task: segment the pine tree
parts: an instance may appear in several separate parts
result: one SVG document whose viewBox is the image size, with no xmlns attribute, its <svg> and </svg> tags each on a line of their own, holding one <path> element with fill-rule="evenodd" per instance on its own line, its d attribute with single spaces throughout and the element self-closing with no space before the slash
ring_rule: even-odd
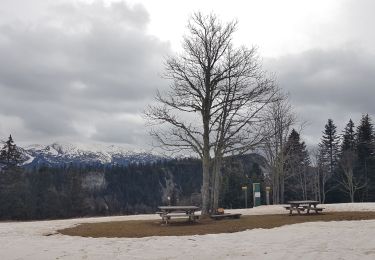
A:
<svg viewBox="0 0 375 260">
<path fill-rule="evenodd" d="M 333 176 L 337 166 L 338 161 L 339 149 L 339 138 L 336 132 L 336 127 L 332 119 L 328 119 L 328 121 L 325 127 L 321 141 L 319 144 L 319 155 L 320 153 L 319 159 L 321 160 L 319 163 L 322 167 L 319 178 L 321 191 L 321 195 L 322 203 L 326 202 L 325 201 L 326 195 L 333 187 L 327 187 L 327 184 Z"/>
<path fill-rule="evenodd" d="M 365 180 L 366 184 L 366 187 L 362 196 L 361 200 L 370 200 L 375 199 L 375 176 L 374 172 L 375 168 L 375 162 L 374 157 L 375 153 L 374 144 L 374 134 L 373 125 L 370 118 L 368 114 L 362 116 L 360 123 L 357 129 L 357 144 L 356 149 L 358 161 L 357 162 L 357 166 L 355 171 L 357 175 Z"/>
<path fill-rule="evenodd" d="M 351 202 L 355 202 L 355 196 L 360 190 L 364 188 L 365 183 L 364 179 L 356 174 L 355 169 L 358 159 L 356 152 L 356 148 L 357 148 L 355 128 L 353 121 L 350 119 L 345 128 L 342 138 L 343 138 L 340 151 L 339 165 L 337 177 L 337 181 L 340 185 L 340 189 L 349 196 Z"/>
<path fill-rule="evenodd" d="M 304 142 L 300 140 L 300 135 L 297 131 L 293 129 L 290 134 L 287 141 L 284 152 L 286 159 L 284 166 L 285 166 L 286 178 L 288 181 L 286 184 L 286 193 L 289 192 L 289 199 L 307 199 L 308 195 L 309 178 L 308 173 L 308 169 L 310 165 L 310 160 L 309 155 Z"/>
<path fill-rule="evenodd" d="M 357 151 L 359 163 L 363 166 L 366 164 L 366 161 L 371 160 L 374 156 L 374 138 L 373 125 L 370 118 L 368 114 L 367 114 L 363 116 L 362 116 L 360 124 L 357 129 Z"/>
<path fill-rule="evenodd" d="M 8 167 L 15 166 L 19 163 L 21 159 L 21 155 L 16 145 L 13 140 L 12 136 L 10 135 L 8 139 L 4 144 L 3 148 L 0 151 L 0 162 Z"/>
<path fill-rule="evenodd" d="M 344 130 L 343 138 L 341 146 L 341 154 L 345 151 L 349 150 L 354 151 L 356 146 L 356 139 L 355 126 L 352 120 L 350 119 L 346 126 Z"/>
<path fill-rule="evenodd" d="M 339 138 L 337 134 L 336 133 L 336 127 L 332 119 L 328 119 L 328 121 L 325 127 L 321 141 L 322 142 L 318 145 L 324 154 L 325 159 L 329 166 L 330 176 L 334 173 L 335 168 L 337 164 L 338 157 L 339 151 Z"/>
</svg>

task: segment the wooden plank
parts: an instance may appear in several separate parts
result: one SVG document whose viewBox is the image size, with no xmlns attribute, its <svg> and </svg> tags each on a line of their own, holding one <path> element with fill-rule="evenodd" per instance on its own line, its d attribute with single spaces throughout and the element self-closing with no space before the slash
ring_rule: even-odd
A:
<svg viewBox="0 0 375 260">
<path fill-rule="evenodd" d="M 159 206 L 158 208 L 161 210 L 170 211 L 174 211 L 179 210 L 183 211 L 188 210 L 197 210 L 200 208 L 196 206 Z"/>
<path fill-rule="evenodd" d="M 184 217 L 195 216 L 192 214 L 166 214 L 163 216 L 170 217 Z"/>
<path fill-rule="evenodd" d="M 322 208 L 316 207 L 318 208 L 312 207 L 305 207 L 305 209 L 316 210 L 322 210 L 326 208 Z"/>
<path fill-rule="evenodd" d="M 228 218 L 241 218 L 239 217 L 243 214 L 236 213 L 238 214 L 222 214 L 210 215 L 210 217 L 216 220 L 218 220 Z"/>
<path fill-rule="evenodd" d="M 309 200 L 305 200 L 301 201 L 288 201 L 287 204 L 319 204 L 319 201 Z"/>
<path fill-rule="evenodd" d="M 296 211 L 301 210 L 299 211 L 303 211 L 306 209 L 303 207 L 297 207 L 299 208 L 295 207 L 285 206 L 284 208 L 288 210 L 291 210 L 289 209 Z"/>
</svg>

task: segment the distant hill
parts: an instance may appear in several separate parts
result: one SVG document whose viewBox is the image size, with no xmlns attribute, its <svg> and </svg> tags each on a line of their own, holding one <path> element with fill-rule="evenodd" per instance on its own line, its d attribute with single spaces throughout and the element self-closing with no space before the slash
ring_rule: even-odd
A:
<svg viewBox="0 0 375 260">
<path fill-rule="evenodd" d="M 41 146 L 34 145 L 21 150 L 25 167 L 7 168 L 0 170 L 0 219 L 41 219 L 104 215 L 132 214 L 139 213 L 151 213 L 156 211 L 159 205 L 200 205 L 201 201 L 202 169 L 201 161 L 193 158 L 168 158 L 150 153 L 139 151 L 130 151 L 113 146 L 105 148 L 99 147 L 87 147 L 56 144 Z M 226 208 L 239 208 L 244 206 L 244 194 L 241 188 L 245 185 L 249 186 L 248 197 L 249 205 L 252 205 L 250 200 L 252 183 L 257 182 L 262 184 L 262 194 L 267 181 L 265 175 L 266 162 L 263 156 L 255 154 L 227 157 L 223 163 L 220 206 Z M 48 167 L 36 167 L 39 165 Z"/>
</svg>

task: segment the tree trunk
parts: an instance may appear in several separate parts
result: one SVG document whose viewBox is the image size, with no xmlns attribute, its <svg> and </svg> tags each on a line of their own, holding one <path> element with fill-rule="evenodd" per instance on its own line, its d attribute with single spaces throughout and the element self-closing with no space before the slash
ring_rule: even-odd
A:
<svg viewBox="0 0 375 260">
<path fill-rule="evenodd" d="M 202 215 L 207 215 L 209 214 L 210 204 L 210 194 L 209 190 L 210 178 L 210 156 L 206 154 L 202 160 L 203 177 L 201 190 L 202 198 Z"/>
<path fill-rule="evenodd" d="M 211 210 L 215 211 L 218 207 L 219 198 L 221 179 L 221 171 L 222 159 L 220 155 L 216 158 L 215 157 L 213 168 L 213 179 L 212 206 Z"/>
<path fill-rule="evenodd" d="M 280 182 L 280 177 L 278 172 L 277 167 L 274 166 L 271 168 L 273 172 L 272 177 L 273 175 L 272 181 L 273 179 L 273 191 L 272 189 L 273 195 L 273 204 L 279 204 L 280 202 L 279 198 L 280 190 L 279 192 Z"/>
<path fill-rule="evenodd" d="M 282 204 L 286 202 L 284 201 L 285 199 L 284 195 L 285 193 L 285 177 L 283 172 L 280 176 L 280 198 L 279 202 Z"/>
<path fill-rule="evenodd" d="M 204 104 L 206 108 L 202 113 L 203 125 L 203 155 L 202 162 L 203 176 L 201 194 L 202 192 L 202 215 L 207 215 L 209 214 L 210 206 L 210 171 L 211 161 L 210 152 L 209 129 L 209 108 L 207 108 L 207 100 Z"/>
<path fill-rule="evenodd" d="M 349 188 L 350 186 L 349 190 L 351 202 L 354 203 L 355 190 L 354 189 L 353 179 L 351 177 L 350 179 Z"/>
<path fill-rule="evenodd" d="M 354 172 L 350 171 L 348 181 L 349 179 L 348 183 L 349 181 L 350 198 L 352 203 L 354 202 L 355 191 L 354 186 L 353 173 Z"/>
<path fill-rule="evenodd" d="M 322 203 L 320 189 L 321 189 L 320 186 L 320 172 L 318 169 L 317 178 L 317 186 L 318 200 L 321 204 Z"/>
<path fill-rule="evenodd" d="M 284 165 L 285 159 L 283 153 L 281 152 L 280 156 L 280 160 L 278 164 L 279 178 L 279 203 L 283 204 L 284 202 L 285 204 L 284 192 L 285 194 L 285 174 Z"/>
<path fill-rule="evenodd" d="M 326 194 L 325 189 L 325 179 L 323 176 L 322 187 L 322 202 L 324 205 L 325 201 Z"/>
<path fill-rule="evenodd" d="M 304 193 L 304 200 L 307 200 L 307 184 L 306 171 L 308 170 L 304 169 L 303 172 L 303 177 Z"/>
</svg>

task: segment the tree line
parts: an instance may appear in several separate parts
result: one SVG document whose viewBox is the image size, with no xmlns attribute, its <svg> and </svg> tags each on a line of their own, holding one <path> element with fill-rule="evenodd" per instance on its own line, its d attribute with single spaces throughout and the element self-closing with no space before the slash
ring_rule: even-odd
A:
<svg viewBox="0 0 375 260">
<path fill-rule="evenodd" d="M 329 203 L 336 202 L 375 201 L 375 136 L 372 121 L 369 115 L 363 115 L 357 127 L 356 128 L 351 118 L 341 133 L 337 133 L 337 128 L 332 119 L 327 120 L 319 145 L 309 153 L 304 142 L 300 139 L 300 133 L 293 128 L 288 135 L 283 135 L 276 143 L 273 138 L 265 147 L 265 151 L 269 153 L 270 170 L 273 190 L 273 201 L 275 204 L 284 203 L 289 200 L 298 199 L 312 199 L 317 200 L 323 203 L 327 202 Z M 277 154 L 273 153 L 276 149 Z"/>
<path fill-rule="evenodd" d="M 171 197 L 174 204 L 188 200 L 189 205 L 191 194 L 199 192 L 201 175 L 199 160 L 186 159 L 146 164 L 133 164 L 125 166 L 107 165 L 75 165 L 69 164 L 59 167 L 49 167 L 43 166 L 30 169 L 16 166 L 4 167 L 0 170 L 0 219 L 14 219 L 18 220 L 35 219 L 47 219 L 89 216 L 149 213 L 154 213 L 159 205 L 164 205 L 168 204 L 167 196 Z"/>
<path fill-rule="evenodd" d="M 24 168 L 19 165 L 21 155 L 11 135 L 1 148 L 0 187 L 0 219 L 40 219 L 63 218 L 83 216 L 152 213 L 157 210 L 157 206 L 170 204 L 177 205 L 188 204 L 201 205 L 202 165 L 200 159 L 178 159 L 146 164 L 133 164 L 125 166 L 113 165 L 75 165 L 69 164 L 58 167 L 37 166 L 33 168 Z M 327 120 L 318 148 L 309 152 L 298 131 L 291 128 L 279 153 L 273 161 L 276 165 L 260 155 L 252 154 L 225 157 L 221 169 L 221 178 L 219 206 L 226 208 L 244 208 L 245 199 L 241 186 L 250 187 L 247 200 L 252 201 L 251 184 L 255 182 L 261 183 L 263 204 L 265 201 L 265 188 L 271 186 L 271 203 L 276 204 L 296 199 L 313 199 L 328 203 L 363 201 L 375 201 L 375 184 L 374 131 L 372 121 L 369 115 L 363 115 L 357 127 L 351 119 L 340 134 L 332 119 Z M 278 195 L 279 201 L 275 200 L 276 191 L 284 193 Z M 278 167 L 282 159 L 282 167 Z M 281 184 L 285 187 L 275 187 Z M 281 172 L 282 176 L 276 176 Z"/>
<path fill-rule="evenodd" d="M 201 206 L 202 167 L 199 159 L 182 159 L 166 160 L 153 163 L 122 165 L 80 164 L 67 164 L 56 167 L 44 166 L 26 167 L 20 166 L 21 159 L 18 147 L 14 142 L 13 138 L 9 137 L 2 148 L 3 155 L 0 168 L 0 219 L 9 220 L 51 219 L 90 216 L 154 213 L 160 205 L 193 205 Z M 222 170 L 224 180 L 220 189 L 222 195 L 220 205 L 227 208 L 233 208 L 244 207 L 244 195 L 241 191 L 241 186 L 252 184 L 248 182 L 266 182 L 260 166 L 266 164 L 258 154 L 226 159 Z M 251 201 L 251 190 L 248 195 L 248 200 Z"/>
</svg>

